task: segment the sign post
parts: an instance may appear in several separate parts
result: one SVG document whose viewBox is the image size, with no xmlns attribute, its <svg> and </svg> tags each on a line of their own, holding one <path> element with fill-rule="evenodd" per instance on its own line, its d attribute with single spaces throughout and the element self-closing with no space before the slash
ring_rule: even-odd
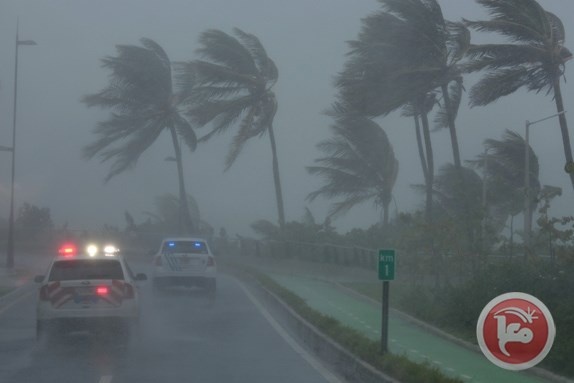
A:
<svg viewBox="0 0 574 383">
<path fill-rule="evenodd" d="M 390 286 L 389 281 L 395 278 L 395 249 L 380 249 L 378 257 L 378 279 L 383 281 L 382 288 L 382 310 L 381 333 L 381 347 L 380 351 L 382 355 L 388 351 L 388 332 L 389 310 L 389 294 Z"/>
</svg>

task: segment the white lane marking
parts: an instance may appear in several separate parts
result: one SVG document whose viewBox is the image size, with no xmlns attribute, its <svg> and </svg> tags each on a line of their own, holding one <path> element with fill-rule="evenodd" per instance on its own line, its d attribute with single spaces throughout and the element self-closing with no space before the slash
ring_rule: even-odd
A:
<svg viewBox="0 0 574 383">
<path fill-rule="evenodd" d="M 111 375 L 105 375 L 100 378 L 99 383 L 111 383 L 112 381 L 113 376 Z"/>
<path fill-rule="evenodd" d="M 26 298 L 30 296 L 36 292 L 37 291 L 31 291 L 27 293 L 26 293 L 20 297 L 8 304 L 1 309 L 0 310 L 0 315 L 2 315 L 7 311 L 13 306 L 22 301 Z"/>
<path fill-rule="evenodd" d="M 343 383 L 340 379 L 322 365 L 319 361 L 300 346 L 281 326 L 262 305 L 247 289 L 242 282 L 235 280 L 239 285 L 247 296 L 262 315 L 284 340 L 287 344 L 291 346 L 296 353 L 298 354 L 306 361 L 330 383 Z"/>
</svg>

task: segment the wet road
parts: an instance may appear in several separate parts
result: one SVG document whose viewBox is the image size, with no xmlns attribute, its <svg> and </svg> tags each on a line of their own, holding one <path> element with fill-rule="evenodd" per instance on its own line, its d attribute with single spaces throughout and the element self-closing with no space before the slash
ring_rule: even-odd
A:
<svg viewBox="0 0 574 383">
<path fill-rule="evenodd" d="M 56 343 L 44 344 L 35 342 L 35 293 L 29 294 L 8 309 L 0 312 L 0 381 L 8 383 L 53 382 L 119 383 L 124 382 L 178 382 L 334 382 L 338 381 L 295 345 L 258 304 L 252 295 L 236 280 L 228 276 L 220 275 L 216 299 L 211 299 L 202 291 L 174 290 L 156 296 L 151 294 L 149 282 L 141 283 L 142 301 L 142 336 L 123 349 L 117 342 L 95 338 L 85 334 L 72 335 Z"/>
</svg>

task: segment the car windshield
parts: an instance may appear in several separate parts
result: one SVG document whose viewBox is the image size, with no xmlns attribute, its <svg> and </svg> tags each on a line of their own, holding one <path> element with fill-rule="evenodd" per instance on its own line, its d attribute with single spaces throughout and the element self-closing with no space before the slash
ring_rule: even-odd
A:
<svg viewBox="0 0 574 383">
<path fill-rule="evenodd" d="M 54 263 L 49 276 L 49 281 L 91 280 L 99 280 L 103 279 L 110 280 L 120 280 L 124 278 L 122 267 L 120 262 L 116 260 L 63 260 Z"/>
<path fill-rule="evenodd" d="M 163 244 L 162 253 L 167 254 L 181 253 L 182 254 L 208 254 L 207 246 L 205 242 L 199 241 L 168 241 Z"/>
</svg>

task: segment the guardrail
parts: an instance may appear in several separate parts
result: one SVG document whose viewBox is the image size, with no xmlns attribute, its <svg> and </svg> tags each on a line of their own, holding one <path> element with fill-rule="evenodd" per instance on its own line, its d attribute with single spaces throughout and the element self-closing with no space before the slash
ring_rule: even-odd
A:
<svg viewBox="0 0 574 383">
<path fill-rule="evenodd" d="M 329 264 L 346 267 L 356 267 L 368 270 L 376 271 L 378 262 L 378 250 L 357 246 L 345 246 L 326 243 L 310 243 L 290 241 L 281 241 L 259 240 L 251 238 L 242 237 L 237 240 L 237 255 L 242 256 L 250 255 L 257 257 L 288 260 L 290 259 L 308 262 Z M 481 255 L 466 254 L 462 255 L 442 254 L 433 255 L 426 253 L 409 253 L 399 249 L 396 264 L 398 279 L 409 279 L 414 281 L 439 278 L 446 278 L 451 282 L 464 279 L 476 272 L 479 268 L 511 261 L 523 262 L 523 256 Z M 553 261 L 552 257 L 545 255 L 540 255 L 536 258 L 546 261 Z"/>
</svg>

